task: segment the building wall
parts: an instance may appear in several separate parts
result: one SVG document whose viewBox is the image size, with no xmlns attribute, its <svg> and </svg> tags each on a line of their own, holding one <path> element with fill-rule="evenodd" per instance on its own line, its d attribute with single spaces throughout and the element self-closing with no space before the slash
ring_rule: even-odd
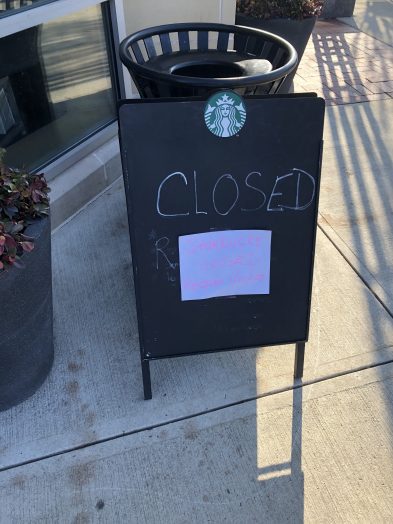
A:
<svg viewBox="0 0 393 524">
<path fill-rule="evenodd" d="M 125 0 L 124 4 L 125 26 L 129 34 L 135 31 L 156 25 L 183 22 L 216 22 L 233 24 L 235 17 L 235 8 L 236 0 Z"/>
</svg>

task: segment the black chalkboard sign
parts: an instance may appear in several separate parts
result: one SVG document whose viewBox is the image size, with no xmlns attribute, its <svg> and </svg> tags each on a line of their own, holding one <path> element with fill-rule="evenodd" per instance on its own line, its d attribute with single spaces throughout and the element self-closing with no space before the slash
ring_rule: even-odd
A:
<svg viewBox="0 0 393 524">
<path fill-rule="evenodd" d="M 218 136 L 207 127 L 207 101 L 190 99 L 174 100 L 139 100 L 123 102 L 119 108 L 120 139 L 128 212 L 145 392 L 145 398 L 151 398 L 148 360 L 199 353 L 287 343 L 304 343 L 308 336 L 324 112 L 324 101 L 316 97 L 244 97 L 245 120 L 233 136 Z"/>
</svg>

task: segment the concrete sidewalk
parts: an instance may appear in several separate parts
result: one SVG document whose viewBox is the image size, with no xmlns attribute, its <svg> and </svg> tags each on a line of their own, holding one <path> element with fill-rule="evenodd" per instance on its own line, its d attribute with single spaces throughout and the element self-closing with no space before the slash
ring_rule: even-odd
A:
<svg viewBox="0 0 393 524">
<path fill-rule="evenodd" d="M 389 522 L 393 513 L 392 479 L 393 469 L 393 280 L 390 260 L 393 243 L 392 175 L 393 99 L 386 89 L 378 99 L 352 92 L 332 100 L 326 116 L 325 144 L 310 331 L 303 382 L 293 383 L 294 346 L 282 346 L 161 361 L 152 363 L 153 401 L 143 402 L 138 340 L 124 193 L 121 180 L 55 232 L 53 239 L 56 361 L 49 379 L 38 393 L 21 405 L 0 414 L 0 523 L 176 522 Z M 344 43 L 350 34 L 380 50 L 381 41 L 345 24 L 318 25 L 306 54 L 306 67 L 322 66 L 319 42 Z M 320 84 L 333 93 L 329 83 L 338 76 L 325 75 Z M 392 50 L 387 44 L 382 56 L 390 64 Z M 312 77 L 301 77 L 301 70 L 297 82 L 312 82 Z M 374 72 L 384 70 L 374 63 Z M 350 69 L 358 63 L 355 55 Z"/>
<path fill-rule="evenodd" d="M 388 411 L 388 402 L 393 400 L 393 364 L 341 377 L 173 423 L 37 462 L 2 473 L 0 480 L 2 522 L 77 523 L 103 522 L 108 523 L 184 523 L 188 522 L 271 523 L 391 522 L 393 495 L 391 487 L 393 466 L 392 445 L 392 426 Z"/>
<path fill-rule="evenodd" d="M 380 41 L 392 45 L 393 39 L 393 4 L 392 0 L 356 0 L 354 16 L 350 18 L 342 18 L 341 20 L 347 24 L 356 28 L 364 34 L 371 36 Z"/>
</svg>

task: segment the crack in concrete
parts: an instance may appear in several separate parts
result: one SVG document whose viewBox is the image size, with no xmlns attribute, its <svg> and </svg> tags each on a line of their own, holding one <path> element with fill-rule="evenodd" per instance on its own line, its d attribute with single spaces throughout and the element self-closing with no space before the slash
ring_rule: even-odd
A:
<svg viewBox="0 0 393 524">
<path fill-rule="evenodd" d="M 131 431 L 96 440 L 96 441 L 83 444 L 36 458 L 18 463 L 13 465 L 0 468 L 0 473 L 8 471 L 70 453 L 120 439 L 121 438 L 149 431 L 176 423 L 181 422 L 226 409 L 264 398 L 283 393 L 292 391 L 340 377 L 383 366 L 393 364 L 393 358 L 384 362 L 376 363 L 358 367 L 353 369 L 335 373 L 304 382 L 300 379 L 295 380 L 293 386 L 286 387 L 257 395 L 202 411 L 149 426 Z"/>
</svg>

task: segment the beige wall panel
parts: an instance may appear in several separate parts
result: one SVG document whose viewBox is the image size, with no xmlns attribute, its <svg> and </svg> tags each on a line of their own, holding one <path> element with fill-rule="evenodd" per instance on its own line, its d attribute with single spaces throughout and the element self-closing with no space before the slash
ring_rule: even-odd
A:
<svg viewBox="0 0 393 524">
<path fill-rule="evenodd" d="M 235 23 L 236 5 L 236 0 L 222 0 L 221 3 L 221 7 L 222 19 L 223 23 L 233 24 Z"/>
<path fill-rule="evenodd" d="M 180 22 L 211 22 L 234 23 L 235 11 L 235 0 L 124 0 L 124 6 L 126 29 L 128 34 L 141 29 L 156 25 Z"/>
</svg>

